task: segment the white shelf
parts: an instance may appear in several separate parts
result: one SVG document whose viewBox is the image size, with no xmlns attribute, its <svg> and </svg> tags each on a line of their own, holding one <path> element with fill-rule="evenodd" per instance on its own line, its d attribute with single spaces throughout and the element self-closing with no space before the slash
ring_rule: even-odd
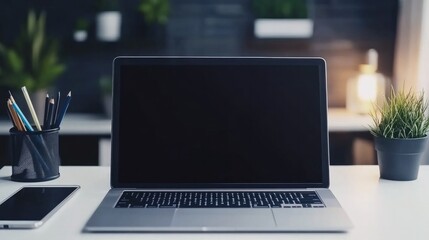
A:
<svg viewBox="0 0 429 240">
<path fill-rule="evenodd" d="M 330 132 L 349 132 L 364 131 L 368 131 L 369 127 L 372 123 L 372 119 L 369 115 L 365 114 L 361 114 L 353 113 L 348 111 L 344 108 L 329 108 L 328 113 L 328 128 Z"/>
<path fill-rule="evenodd" d="M 61 126 L 60 134 L 63 135 L 111 135 L 111 120 L 105 117 L 100 115 L 90 114 L 74 114 L 72 113 L 65 116 Z M 12 126 L 11 121 L 4 119 L 6 120 L 0 120 L 0 135 L 9 135 L 9 130 Z"/>
<path fill-rule="evenodd" d="M 254 23 L 254 33 L 257 38 L 308 38 L 312 37 L 313 33 L 313 20 L 309 19 L 256 19 Z"/>
<path fill-rule="evenodd" d="M 111 121 L 112 120 L 100 115 L 90 114 L 72 114 L 74 113 L 66 115 L 61 126 L 60 135 L 111 135 Z M 372 120 L 370 116 L 360 114 L 352 113 L 343 108 L 330 108 L 328 111 L 328 131 L 337 132 L 367 131 Z M 8 135 L 11 127 L 11 122 L 8 120 L 0 120 L 0 135 Z"/>
</svg>

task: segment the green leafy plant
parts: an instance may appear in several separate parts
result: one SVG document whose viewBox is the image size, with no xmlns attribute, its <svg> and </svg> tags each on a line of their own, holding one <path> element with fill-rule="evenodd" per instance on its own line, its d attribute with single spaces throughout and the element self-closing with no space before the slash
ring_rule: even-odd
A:
<svg viewBox="0 0 429 240">
<path fill-rule="evenodd" d="M 97 0 L 95 3 L 95 7 L 97 11 L 101 12 L 108 11 L 118 11 L 119 7 L 118 1 L 116 0 Z"/>
<path fill-rule="evenodd" d="M 375 137 L 392 138 L 419 138 L 427 136 L 429 129 L 429 118 L 426 114 L 428 107 L 428 103 L 424 97 L 424 91 L 419 94 L 415 94 L 410 90 L 407 92 L 403 91 L 395 92 L 392 87 L 391 95 L 382 106 L 377 107 L 376 111 L 372 112 L 371 116 L 373 120 L 373 126 L 370 127 L 370 131 Z"/>
<path fill-rule="evenodd" d="M 168 20 L 169 15 L 170 11 L 170 7 L 169 0 L 141 0 L 138 9 L 143 15 L 144 18 L 147 24 L 165 24 Z"/>
<path fill-rule="evenodd" d="M 104 75 L 99 78 L 99 83 L 100 89 L 103 95 L 111 95 L 112 93 L 112 79 L 111 77 L 107 75 Z"/>
<path fill-rule="evenodd" d="M 308 18 L 308 8 L 306 0 L 253 0 L 251 4 L 252 9 L 254 14 L 256 18 L 277 18 L 275 19 L 282 18 Z"/>
<path fill-rule="evenodd" d="M 82 30 L 87 31 L 89 28 L 89 21 L 85 18 L 79 18 L 76 20 L 75 29 L 76 30 Z"/>
<path fill-rule="evenodd" d="M 47 37 L 45 33 L 46 15 L 42 12 L 38 17 L 34 11 L 30 10 L 28 15 L 27 24 L 23 29 L 21 34 L 17 39 L 12 47 L 6 47 L 0 43 L 0 84 L 4 86 L 10 87 L 15 89 L 24 86 L 30 91 L 34 91 L 47 88 L 53 85 L 58 76 L 62 74 L 65 69 L 65 65 L 59 62 L 58 51 L 58 43 L 54 40 Z"/>
</svg>

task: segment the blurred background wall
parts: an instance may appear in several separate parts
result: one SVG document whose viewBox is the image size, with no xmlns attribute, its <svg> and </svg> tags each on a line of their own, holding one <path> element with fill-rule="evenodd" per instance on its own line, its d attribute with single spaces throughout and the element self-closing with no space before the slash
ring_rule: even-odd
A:
<svg viewBox="0 0 429 240">
<path fill-rule="evenodd" d="M 365 52 L 372 47 L 379 52 L 379 71 L 388 77 L 392 77 L 395 48 L 398 10 L 398 1 L 392 0 L 308 0 L 309 18 L 313 20 L 314 25 L 312 36 L 305 38 L 258 38 L 254 36 L 253 25 L 256 17 L 251 0 L 169 0 L 170 12 L 165 25 L 149 24 L 139 10 L 140 0 L 117 1 L 117 9 L 122 15 L 120 40 L 112 42 L 99 41 L 96 37 L 96 17 L 99 7 L 99 1 L 80 0 L 70 1 L 40 0 L 3 0 L 0 9 L 0 42 L 6 45 L 13 43 L 25 23 L 29 9 L 46 12 L 47 16 L 46 30 L 48 35 L 59 40 L 61 60 L 65 63 L 66 69 L 54 86 L 63 91 L 73 90 L 74 99 L 69 111 L 87 113 L 103 113 L 101 91 L 99 84 L 100 77 L 111 75 L 111 64 L 114 57 L 120 55 L 207 55 L 238 56 L 320 56 L 326 58 L 328 65 L 329 107 L 345 107 L 346 80 L 356 73 L 359 64 L 365 62 Z M 88 38 L 82 42 L 75 41 L 73 35 L 77 23 L 81 18 L 88 22 Z"/>
</svg>

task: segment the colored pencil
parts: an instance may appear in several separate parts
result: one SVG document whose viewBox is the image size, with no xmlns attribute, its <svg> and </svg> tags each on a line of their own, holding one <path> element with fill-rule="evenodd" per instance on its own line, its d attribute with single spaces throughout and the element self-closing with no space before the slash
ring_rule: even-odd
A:
<svg viewBox="0 0 429 240">
<path fill-rule="evenodd" d="M 38 118 L 35 111 L 31 100 L 27 91 L 26 87 L 25 86 L 21 88 L 22 91 L 27 104 L 34 122 L 35 126 L 36 126 L 37 130 L 42 131 Z"/>
<path fill-rule="evenodd" d="M 7 101 L 8 115 L 13 124 L 14 127 L 18 129 L 18 125 L 16 120 L 12 115 L 12 111 L 9 104 L 10 100 L 8 99 Z"/>
<path fill-rule="evenodd" d="M 31 125 L 28 121 L 25 116 L 22 112 L 18 105 L 16 103 L 11 93 L 9 91 L 10 95 L 10 99 L 12 103 L 12 105 L 14 109 L 18 115 L 19 117 L 23 122 L 25 126 L 28 131 L 34 131 L 34 130 Z"/>
<path fill-rule="evenodd" d="M 15 127 L 20 131 L 25 131 L 25 130 L 24 126 L 22 122 L 19 118 L 17 114 L 13 108 L 12 103 L 10 99 L 9 98 L 7 102 L 8 112 L 9 112 Z"/>
</svg>

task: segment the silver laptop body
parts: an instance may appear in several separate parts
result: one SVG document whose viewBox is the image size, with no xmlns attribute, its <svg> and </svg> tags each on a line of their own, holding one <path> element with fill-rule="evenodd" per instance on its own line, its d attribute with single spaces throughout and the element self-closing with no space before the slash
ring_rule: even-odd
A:
<svg viewBox="0 0 429 240">
<path fill-rule="evenodd" d="M 277 232 L 325 231 L 342 232 L 351 228 L 352 224 L 341 206 L 329 189 L 329 156 L 327 122 L 326 77 L 326 62 L 320 58 L 211 57 L 117 57 L 113 63 L 113 100 L 111 189 L 86 224 L 84 230 L 90 232 Z"/>
</svg>

